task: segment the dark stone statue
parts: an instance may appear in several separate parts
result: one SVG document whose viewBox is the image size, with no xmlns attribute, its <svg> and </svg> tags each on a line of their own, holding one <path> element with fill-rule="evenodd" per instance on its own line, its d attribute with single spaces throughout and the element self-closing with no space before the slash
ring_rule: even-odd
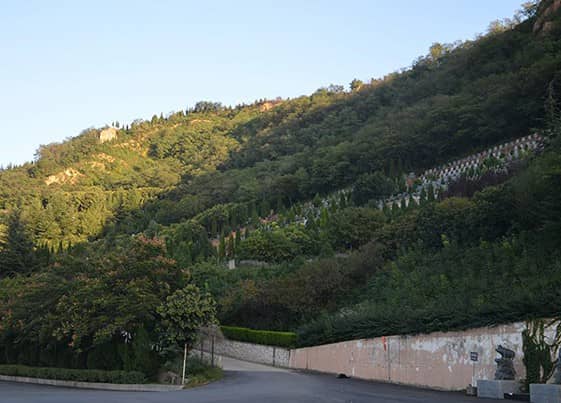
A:
<svg viewBox="0 0 561 403">
<path fill-rule="evenodd" d="M 560 347 L 559 352 L 558 358 L 556 361 L 554 365 L 553 371 L 551 376 L 547 382 L 549 384 L 554 384 L 561 385 L 561 349 Z"/>
<path fill-rule="evenodd" d="M 503 346 L 499 345 L 496 350 L 501 356 L 494 361 L 497 363 L 497 369 L 495 373 L 495 380 L 514 380 L 515 378 L 516 372 L 514 368 L 513 361 L 515 355 L 514 351 Z"/>
</svg>

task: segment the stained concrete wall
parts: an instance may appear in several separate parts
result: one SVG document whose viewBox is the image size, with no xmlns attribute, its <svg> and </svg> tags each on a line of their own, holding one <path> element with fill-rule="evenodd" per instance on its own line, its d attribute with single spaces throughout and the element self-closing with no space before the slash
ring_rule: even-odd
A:
<svg viewBox="0 0 561 403">
<path fill-rule="evenodd" d="M 215 355 L 221 355 L 246 361 L 281 367 L 288 367 L 290 362 L 290 350 L 284 348 L 234 341 L 218 337 L 214 337 L 214 351 Z M 212 336 L 202 338 L 200 343 L 194 347 L 198 350 L 202 350 L 208 353 L 212 352 Z"/>
<path fill-rule="evenodd" d="M 350 341 L 292 350 L 290 357 L 290 368 L 313 370 L 330 373 L 340 373 L 359 378 L 392 382 L 440 389 L 453 390 L 464 389 L 469 383 L 476 385 L 476 379 L 493 379 L 496 366 L 494 359 L 498 356 L 494 349 L 500 344 L 515 351 L 515 367 L 518 379 L 526 377 L 522 359 L 523 355 L 521 333 L 525 328 L 525 324 L 521 322 L 514 324 L 472 329 L 464 331 L 408 336 L 392 336 Z M 474 364 L 470 359 L 470 352 L 477 352 L 480 360 Z M 553 329 L 548 329 L 548 336 L 553 338 Z"/>
</svg>

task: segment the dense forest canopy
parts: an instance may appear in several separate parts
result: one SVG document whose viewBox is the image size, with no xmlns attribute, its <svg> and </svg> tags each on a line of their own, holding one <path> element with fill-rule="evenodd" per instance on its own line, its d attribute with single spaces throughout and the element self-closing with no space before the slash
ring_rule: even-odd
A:
<svg viewBox="0 0 561 403">
<path fill-rule="evenodd" d="M 153 371 L 154 350 L 136 367 L 131 357 L 158 343 L 159 305 L 178 290 L 193 286 L 213 295 L 219 320 L 227 325 L 298 331 L 301 346 L 385 334 L 427 332 L 560 314 L 561 266 L 561 138 L 561 22 L 553 1 L 528 4 L 514 20 L 492 23 L 489 32 L 472 41 L 433 45 L 427 55 L 418 58 L 411 67 L 368 82 L 353 80 L 348 88 L 332 85 L 295 99 L 262 100 L 233 107 L 205 101 L 168 116 L 154 115 L 151 120 L 88 130 L 61 143 L 40 146 L 34 162 L 0 170 L 0 363 Z M 517 160 L 467 174 L 441 189 L 426 187 L 417 201 L 408 180 L 430 168 L 537 132 L 543 141 L 535 151 L 517 154 Z M 128 350 L 123 334 L 144 342 Z M 379 203 L 398 193 L 401 203 Z M 238 267 L 229 271 L 227 261 Z"/>
</svg>

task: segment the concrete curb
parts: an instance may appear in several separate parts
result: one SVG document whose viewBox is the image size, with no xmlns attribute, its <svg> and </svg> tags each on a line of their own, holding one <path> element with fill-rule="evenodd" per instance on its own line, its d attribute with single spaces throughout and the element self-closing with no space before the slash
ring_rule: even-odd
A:
<svg viewBox="0 0 561 403">
<path fill-rule="evenodd" d="M 0 381 L 25 383 L 63 387 L 89 389 L 120 391 L 149 392 L 165 392 L 182 390 L 184 386 L 178 385 L 141 384 L 120 384 L 102 383 L 88 382 L 70 381 L 49 379 L 25 377 L 0 375 Z"/>
</svg>

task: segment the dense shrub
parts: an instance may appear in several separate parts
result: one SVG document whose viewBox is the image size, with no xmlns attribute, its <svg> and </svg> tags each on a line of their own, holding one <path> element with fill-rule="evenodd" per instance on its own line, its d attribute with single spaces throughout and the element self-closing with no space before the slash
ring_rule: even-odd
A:
<svg viewBox="0 0 561 403">
<path fill-rule="evenodd" d="M 94 382 L 125 384 L 138 384 L 146 382 L 146 378 L 143 373 L 136 371 L 114 371 L 92 370 L 40 367 L 31 367 L 20 365 L 0 365 L 0 375 L 17 376 L 48 379 L 52 379 L 73 381 Z"/>
<path fill-rule="evenodd" d="M 256 330 L 240 327 L 222 326 L 221 329 L 223 333 L 228 339 L 245 342 L 282 347 L 295 347 L 297 340 L 297 334 L 290 332 L 282 332 L 272 331 Z"/>
</svg>

